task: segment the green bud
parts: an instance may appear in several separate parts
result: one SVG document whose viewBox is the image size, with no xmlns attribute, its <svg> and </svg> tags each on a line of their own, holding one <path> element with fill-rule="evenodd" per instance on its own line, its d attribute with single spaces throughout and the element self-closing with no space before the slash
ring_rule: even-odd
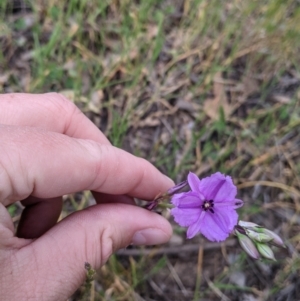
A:
<svg viewBox="0 0 300 301">
<path fill-rule="evenodd" d="M 239 227 L 244 229 L 244 230 L 250 238 L 258 242 L 259 242 L 263 243 L 268 242 L 279 247 L 285 247 L 285 246 L 281 238 L 274 232 L 270 230 L 251 222 L 239 221 L 238 224 Z M 255 232 L 257 233 L 259 234 L 255 234 Z"/>
<path fill-rule="evenodd" d="M 267 244 L 261 243 L 256 243 L 256 246 L 260 254 L 264 257 L 268 259 L 276 261 L 274 254 L 272 250 Z"/>
<path fill-rule="evenodd" d="M 259 233 L 252 230 L 248 230 L 247 228 L 246 233 L 247 235 L 250 239 L 255 241 L 256 242 L 265 243 L 269 242 L 273 240 L 273 238 L 268 235 L 263 233 Z"/>
<path fill-rule="evenodd" d="M 256 231 L 258 232 L 268 236 L 270 239 L 270 243 L 271 243 L 279 247 L 285 247 L 285 246 L 281 238 L 274 232 L 265 228 L 260 228 Z"/>
<path fill-rule="evenodd" d="M 259 259 L 260 257 L 259 253 L 255 245 L 249 237 L 243 234 L 242 234 L 236 230 L 235 229 L 235 234 L 237 235 L 239 242 L 244 251 L 251 257 L 255 259 Z"/>
<path fill-rule="evenodd" d="M 250 229 L 258 227 L 260 227 L 260 226 L 254 223 L 250 222 L 242 221 L 241 220 L 238 222 L 238 226 L 239 225 L 244 228 Z"/>
</svg>

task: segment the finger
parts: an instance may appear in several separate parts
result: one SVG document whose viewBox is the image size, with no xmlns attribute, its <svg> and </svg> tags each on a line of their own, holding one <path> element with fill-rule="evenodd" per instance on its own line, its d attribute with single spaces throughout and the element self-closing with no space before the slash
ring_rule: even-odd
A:
<svg viewBox="0 0 300 301">
<path fill-rule="evenodd" d="M 132 197 L 125 195 L 116 195 L 108 194 L 97 192 L 93 192 L 93 195 L 97 204 L 114 203 L 121 203 L 131 205 L 136 205 L 134 200 Z"/>
<path fill-rule="evenodd" d="M 99 142 L 99 143 L 110 144 L 108 140 L 100 130 L 69 100 L 62 95 L 57 93 L 37 94 L 14 93 L 10 94 L 4 94 L 0 95 L 0 124 L 37 127 L 50 131 L 61 133 L 75 138 L 90 139 Z"/>
<path fill-rule="evenodd" d="M 55 93 L 38 94 L 18 93 L 0 95 L 0 123 L 13 125 L 39 127 L 49 131 L 52 131 L 65 134 L 71 137 L 86 139 L 90 139 L 105 144 L 111 144 L 108 140 L 98 128 L 72 103 L 61 94 Z M 116 198 L 113 196 L 109 199 L 107 194 L 106 198 L 101 197 L 102 203 L 105 199 L 107 203 L 108 200 L 115 202 Z M 30 209 L 25 211 L 24 215 L 27 216 L 28 212 L 33 211 Z M 19 227 L 20 235 L 23 230 Z M 121 201 L 120 197 L 117 201 Z M 122 197 L 122 202 L 125 201 Z"/>
<path fill-rule="evenodd" d="M 85 278 L 86 272 L 84 269 L 85 262 L 91 263 L 92 268 L 97 269 L 104 264 L 111 254 L 118 249 L 126 247 L 131 243 L 139 245 L 158 244 L 163 243 L 168 241 L 172 232 L 171 226 L 165 219 L 158 215 L 138 207 L 122 204 L 115 206 L 111 204 L 97 205 L 90 207 L 86 210 L 74 213 L 55 226 L 43 236 L 38 239 L 29 246 L 19 250 L 17 256 L 19 262 L 26 257 L 26 264 L 34 273 L 31 274 L 32 279 L 29 283 L 25 278 L 27 273 L 24 269 L 18 272 L 18 282 L 26 283 L 36 288 L 31 290 L 31 299 L 41 300 L 41 295 L 45 296 L 44 284 L 47 283 L 47 292 L 52 292 L 51 298 L 43 298 L 49 300 L 65 300 L 81 285 Z M 29 256 L 29 254 L 35 254 L 35 256 Z"/>
<path fill-rule="evenodd" d="M 0 234 L 0 245 L 3 240 L 4 229 L 7 229 L 7 231 L 5 231 L 5 235 L 9 235 L 7 236 L 10 237 L 13 235 L 14 231 L 14 227 L 11 216 L 9 214 L 7 209 L 0 203 L 0 222 L 1 220 L 0 229 L 1 227 Z"/>
<path fill-rule="evenodd" d="M 134 156 L 122 150 L 109 145 L 103 145 L 90 140 L 75 139 L 67 136 L 34 128 L 14 127 L 1 125 L 0 132 L 2 142 L 0 146 L 0 164 L 2 168 L 0 175 L 0 188 L 3 205 L 8 205 L 16 200 L 26 198 L 30 195 L 41 198 L 52 198 L 82 190 L 92 190 L 109 194 L 121 195 L 125 194 L 135 197 L 152 200 L 158 193 L 165 191 L 173 185 L 172 181 L 161 173 L 151 164 L 145 160 Z"/>
<path fill-rule="evenodd" d="M 25 207 L 22 213 L 21 218 L 19 222 L 17 231 L 16 236 L 20 238 L 34 239 L 39 237 L 45 233 L 56 224 L 61 212 L 63 203 L 61 197 L 48 199 L 42 199 L 30 196 L 21 202 Z M 122 203 L 131 205 L 135 205 L 133 198 L 125 195 L 112 195 L 94 192 L 93 195 L 95 199 L 98 204 L 105 203 Z"/>
<path fill-rule="evenodd" d="M 30 243 L 31 243 L 31 240 L 20 239 L 16 237 L 15 237 L 14 233 L 15 231 L 13 222 L 11 217 L 7 209 L 0 202 L 0 267 L 1 265 L 0 273 L 0 277 L 1 281 L 4 279 L 1 275 L 2 265 L 3 262 L 10 262 L 9 256 L 10 258 L 11 256 L 11 250 L 17 248 L 15 247 L 21 248 Z M 1 294 L 2 292 L 2 288 L 3 286 L 1 288 Z M 7 251 L 8 249 L 8 252 L 4 252 Z M 1 282 L 2 285 L 4 284 Z M 2 294 L 1 295 L 2 298 Z"/>
<path fill-rule="evenodd" d="M 25 207 L 22 213 L 20 221 L 18 226 L 17 233 L 17 237 L 23 238 L 30 239 L 38 238 L 46 232 L 56 224 L 61 212 L 63 203 L 61 197 L 54 198 L 48 199 L 42 199 L 31 196 L 30 195 L 27 199 L 22 201 L 22 203 Z"/>
</svg>

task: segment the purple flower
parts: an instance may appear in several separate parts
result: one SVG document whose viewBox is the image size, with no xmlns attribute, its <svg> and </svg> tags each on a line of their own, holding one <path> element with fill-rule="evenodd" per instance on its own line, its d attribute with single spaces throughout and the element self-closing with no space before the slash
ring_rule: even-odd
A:
<svg viewBox="0 0 300 301">
<path fill-rule="evenodd" d="M 181 226 L 188 227 L 187 238 L 192 238 L 198 233 L 202 233 L 205 237 L 211 241 L 222 241 L 226 239 L 238 223 L 238 215 L 235 210 L 243 205 L 243 201 L 236 199 L 237 188 L 233 183 L 231 177 L 222 174 L 218 172 L 201 180 L 195 174 L 190 172 L 188 176 L 188 183 L 192 191 L 176 194 L 173 196 L 171 201 L 175 208 L 171 209 L 171 213 L 174 217 L 175 221 Z"/>
</svg>

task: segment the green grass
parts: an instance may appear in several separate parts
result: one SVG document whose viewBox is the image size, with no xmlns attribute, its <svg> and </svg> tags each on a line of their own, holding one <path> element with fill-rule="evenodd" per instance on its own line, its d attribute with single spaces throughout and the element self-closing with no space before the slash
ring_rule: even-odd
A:
<svg viewBox="0 0 300 301">
<path fill-rule="evenodd" d="M 4 0 L 0 3 L 0 72 L 8 78 L 0 86 L 1 92 L 63 92 L 83 110 L 108 137 L 113 144 L 149 160 L 178 183 L 190 171 L 196 171 L 200 177 L 218 171 L 230 174 L 237 183 L 266 180 L 282 183 L 299 190 L 299 134 L 300 116 L 299 93 L 300 7 L 294 0 L 239 1 L 201 0 L 171 1 L 149 0 L 136 1 L 90 0 L 53 1 L 38 4 L 34 1 L 23 1 L 29 10 L 12 14 L 12 1 Z M 175 266 L 185 260 L 197 263 L 197 257 L 193 253 L 189 259 L 145 256 L 125 258 L 112 257 L 100 273 L 101 290 L 96 290 L 95 300 L 135 300 L 137 293 L 146 300 L 163 299 L 153 287 L 153 281 L 169 295 L 180 300 L 191 300 L 193 296 L 215 300 L 219 298 L 204 279 L 197 285 L 195 268 L 191 273 L 195 278 L 184 283 L 189 295 L 181 294 L 178 283 L 165 276 L 167 259 Z M 254 200 L 255 188 L 240 189 L 239 195 L 247 203 L 240 213 L 244 219 L 250 218 L 262 223 L 267 216 L 275 228 L 284 225 L 285 236 L 297 250 L 297 246 L 293 239 L 299 229 L 297 224 L 292 225 L 278 213 L 281 206 L 292 205 L 293 214 L 298 214 L 294 196 L 277 188 L 260 187 Z M 247 272 L 249 286 L 240 288 L 227 281 L 231 267 L 218 250 L 203 255 L 209 263 L 202 266 L 205 271 L 214 270 L 210 278 L 215 287 L 234 300 L 241 290 L 250 292 L 254 288 L 262 293 L 267 287 L 259 284 L 259 267 L 243 258 L 234 264 L 234 269 Z M 296 273 L 289 258 L 273 266 L 274 274 L 262 276 L 273 289 L 268 293 L 271 301 L 288 283 L 278 281 Z M 228 114 L 223 106 L 215 109 L 216 115 L 213 119 L 205 110 L 205 104 L 217 94 L 222 88 L 232 112 Z M 86 206 L 89 195 L 85 194 L 79 199 L 70 197 L 69 202 L 74 211 Z M 222 268 L 222 273 L 214 267 L 211 257 L 216 258 Z M 230 248 L 227 253 L 236 254 L 242 252 L 237 248 Z M 274 100 L 274 96 L 286 96 L 286 102 Z M 273 201 L 280 205 L 271 209 L 266 206 Z M 222 85 L 218 88 L 214 85 L 221 78 Z M 181 231 L 174 230 L 180 236 L 185 236 Z M 179 279 L 185 275 L 178 270 Z M 16 214 L 14 206 L 9 213 Z M 256 86 L 251 92 L 250 84 Z M 300 263 L 294 257 L 295 265 Z"/>
</svg>

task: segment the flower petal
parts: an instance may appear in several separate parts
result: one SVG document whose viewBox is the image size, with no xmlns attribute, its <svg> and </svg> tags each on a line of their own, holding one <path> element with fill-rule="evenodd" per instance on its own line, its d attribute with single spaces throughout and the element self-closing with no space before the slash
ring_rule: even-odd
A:
<svg viewBox="0 0 300 301">
<path fill-rule="evenodd" d="M 243 206 L 244 204 L 244 202 L 243 201 L 238 199 L 233 199 L 235 200 L 226 200 L 223 202 L 216 202 L 214 205 L 219 208 L 220 207 L 227 207 L 233 209 L 237 209 Z"/>
<path fill-rule="evenodd" d="M 189 172 L 188 176 L 187 180 L 188 178 L 188 183 L 191 189 L 191 190 L 196 192 L 201 193 L 200 188 L 200 182 L 201 182 L 197 175 L 191 172 Z"/>
<path fill-rule="evenodd" d="M 236 209 L 241 208 L 244 204 L 244 202 L 243 201 L 239 199 L 236 199 L 234 200 L 235 204 L 233 208 Z"/>
<path fill-rule="evenodd" d="M 226 239 L 228 237 L 229 233 L 225 231 L 218 226 L 215 221 L 212 217 L 212 214 L 206 214 L 202 222 L 201 232 L 205 237 L 211 241 L 222 241 Z"/>
<path fill-rule="evenodd" d="M 171 203 L 176 206 L 180 208 L 193 208 L 200 207 L 202 204 L 202 202 L 198 193 L 189 191 L 191 192 L 187 192 L 176 194 L 172 197 Z"/>
<path fill-rule="evenodd" d="M 190 239 L 192 238 L 199 233 L 201 233 L 201 227 L 202 223 L 201 223 L 203 219 L 206 214 L 205 210 L 204 212 L 203 210 L 200 215 L 196 221 L 192 224 L 189 227 L 187 233 L 187 238 Z"/>
<path fill-rule="evenodd" d="M 222 224 L 224 229 L 226 229 L 226 231 L 231 232 L 238 223 L 238 216 L 237 212 L 233 209 L 231 208 L 226 208 L 228 209 L 222 208 L 221 210 L 217 208 L 214 208 L 214 213 L 213 215 L 216 222 L 221 225 Z"/>
<path fill-rule="evenodd" d="M 225 202 L 228 200 L 233 200 L 235 197 L 237 192 L 237 188 L 236 187 L 233 183 L 231 177 L 227 176 L 224 175 L 219 172 L 218 172 L 208 177 L 205 178 L 200 181 L 200 190 L 201 192 L 207 200 L 213 200 L 216 202 Z"/>
<path fill-rule="evenodd" d="M 215 210 L 215 213 L 207 212 L 201 223 L 200 229 L 202 234 L 208 239 L 212 241 L 222 241 L 226 239 L 229 235 L 237 223 L 238 219 L 237 213 L 233 210 Z"/>
<path fill-rule="evenodd" d="M 180 226 L 187 227 L 197 222 L 201 213 L 203 210 L 200 208 L 185 208 L 183 209 L 176 207 L 172 209 L 171 210 L 171 214 L 173 215 L 175 222 L 177 222 Z"/>
</svg>

